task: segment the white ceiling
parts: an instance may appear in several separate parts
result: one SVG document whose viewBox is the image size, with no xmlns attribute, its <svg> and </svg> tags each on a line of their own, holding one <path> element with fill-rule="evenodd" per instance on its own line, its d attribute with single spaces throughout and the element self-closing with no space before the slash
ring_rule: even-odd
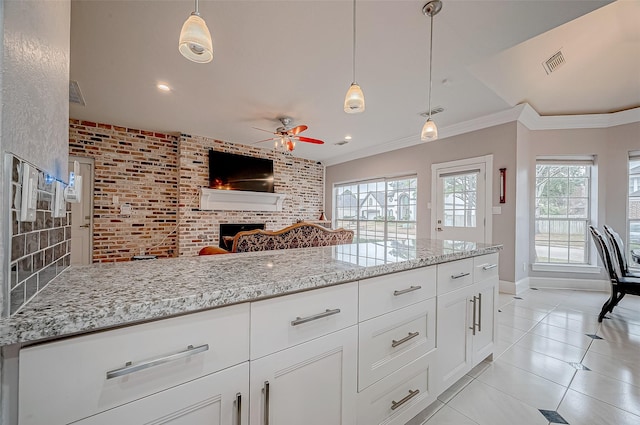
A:
<svg viewBox="0 0 640 425">
<path fill-rule="evenodd" d="M 214 38 L 214 61 L 199 65 L 183 58 L 176 49 L 181 26 L 195 6 L 192 0 L 158 1 L 72 1 L 71 56 L 71 79 L 79 82 L 87 106 L 70 105 L 70 117 L 164 132 L 183 132 L 247 145 L 270 136 L 251 127 L 275 130 L 278 116 L 291 116 L 295 123 L 310 126 L 303 136 L 325 140 L 325 145 L 298 143 L 294 155 L 336 164 L 342 157 L 367 156 L 368 148 L 400 140 L 418 140 L 424 118 L 418 114 L 427 110 L 429 19 L 420 12 L 425 1 L 357 1 L 357 80 L 366 95 L 366 112 L 352 115 L 342 112 L 343 99 L 352 79 L 352 4 L 350 0 L 320 1 L 200 1 L 200 11 Z M 601 1 L 579 0 L 535 0 L 469 1 L 443 0 L 443 9 L 434 19 L 433 105 L 446 108 L 434 118 L 441 128 L 508 109 L 521 102 L 528 102 L 542 115 L 610 112 L 640 106 L 640 0 Z M 568 63 L 547 77 L 542 62 L 561 47 Z M 169 84 L 173 91 L 164 94 L 155 87 L 160 81 Z M 336 146 L 348 134 L 354 138 L 348 145 Z"/>
</svg>

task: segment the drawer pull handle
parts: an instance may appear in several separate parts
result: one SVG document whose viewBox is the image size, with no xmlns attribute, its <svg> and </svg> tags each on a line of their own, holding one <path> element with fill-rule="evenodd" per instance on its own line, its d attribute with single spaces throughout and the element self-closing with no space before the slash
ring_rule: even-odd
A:
<svg viewBox="0 0 640 425">
<path fill-rule="evenodd" d="M 238 392 L 236 395 L 236 402 L 235 400 L 236 408 L 236 415 L 237 413 L 236 420 L 236 425 L 241 425 L 242 420 L 241 416 L 242 410 L 242 406 L 241 401 L 242 403 L 242 398 L 241 393 Z"/>
<path fill-rule="evenodd" d="M 477 326 L 478 332 L 481 332 L 482 318 L 482 293 L 479 293 L 478 296 L 478 324 Z"/>
<path fill-rule="evenodd" d="M 451 279 L 457 279 L 470 275 L 470 273 L 468 272 L 464 272 L 456 275 L 451 275 Z"/>
<path fill-rule="evenodd" d="M 415 333 L 410 333 L 405 337 L 400 340 L 392 340 L 392 347 L 394 348 L 418 336 L 419 334 L 419 332 L 413 332 Z"/>
<path fill-rule="evenodd" d="M 264 395 L 264 416 L 263 421 L 264 425 L 269 425 L 269 418 L 270 414 L 269 410 L 270 396 L 270 386 L 269 381 L 265 381 L 264 386 L 262 391 Z"/>
<path fill-rule="evenodd" d="M 476 320 L 477 314 L 476 316 L 477 300 L 478 299 L 474 294 L 473 299 L 474 300 L 469 300 L 473 305 L 472 323 L 471 327 L 468 328 L 472 330 L 472 335 L 476 336 Z"/>
<path fill-rule="evenodd" d="M 324 312 L 302 318 L 298 316 L 295 320 L 291 321 L 291 326 L 296 326 L 305 323 L 323 318 L 340 313 L 342 311 L 339 309 L 326 309 L 326 311 Z"/>
<path fill-rule="evenodd" d="M 497 267 L 497 264 L 487 264 L 489 265 L 485 265 L 481 268 L 486 271 L 487 270 L 489 270 Z"/>
<path fill-rule="evenodd" d="M 209 350 L 209 344 L 205 344 L 200 346 L 194 347 L 193 345 L 189 345 L 186 350 L 166 356 L 151 360 L 135 364 L 128 361 L 124 367 L 110 371 L 107 371 L 106 375 L 106 379 L 110 379 L 126 375 L 167 363 L 194 355 Z"/>
<path fill-rule="evenodd" d="M 401 290 L 394 290 L 393 295 L 396 296 L 402 295 L 404 294 L 418 290 L 422 288 L 421 286 L 410 286 L 409 288 Z"/>
<path fill-rule="evenodd" d="M 394 410 L 398 408 L 420 393 L 420 389 L 417 389 L 413 391 L 409 390 L 409 394 L 403 398 L 399 401 L 398 402 L 392 401 L 391 410 Z"/>
</svg>

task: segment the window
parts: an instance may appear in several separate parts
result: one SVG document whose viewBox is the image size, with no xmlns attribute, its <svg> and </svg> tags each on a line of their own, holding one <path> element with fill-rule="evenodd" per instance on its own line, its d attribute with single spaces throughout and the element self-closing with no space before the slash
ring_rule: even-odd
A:
<svg viewBox="0 0 640 425">
<path fill-rule="evenodd" d="M 630 251 L 633 249 L 640 249 L 640 152 L 629 154 L 628 175 L 629 179 L 628 206 L 627 218 L 628 220 L 628 249 L 627 258 L 630 260 Z M 636 264 L 632 261 L 629 261 L 630 267 Z"/>
<path fill-rule="evenodd" d="M 441 176 L 442 180 L 444 197 L 444 225 L 451 227 L 476 227 L 476 212 L 477 182 L 480 171 L 475 171 L 467 173 Z"/>
<path fill-rule="evenodd" d="M 334 210 L 335 226 L 355 230 L 354 242 L 362 242 L 379 241 L 384 239 L 409 241 L 416 239 L 417 187 L 417 176 L 412 176 L 394 178 L 386 178 L 336 185 L 334 189 Z"/>
<path fill-rule="evenodd" d="M 590 222 L 591 188 L 591 170 L 593 161 L 578 161 L 538 160 L 536 166 L 535 211 L 535 264 L 589 264 L 589 251 L 588 226 Z"/>
</svg>

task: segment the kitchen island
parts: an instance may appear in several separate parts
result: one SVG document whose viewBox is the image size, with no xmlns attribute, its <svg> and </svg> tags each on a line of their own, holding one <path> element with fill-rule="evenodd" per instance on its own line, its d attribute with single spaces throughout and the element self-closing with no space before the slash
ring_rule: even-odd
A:
<svg viewBox="0 0 640 425">
<path fill-rule="evenodd" d="M 491 353 L 496 330 L 493 316 L 497 291 L 497 252 L 502 246 L 462 242 L 421 240 L 409 246 L 394 242 L 379 242 L 242 254 L 142 261 L 74 267 L 63 273 L 12 318 L 0 320 L 0 344 L 20 348 L 20 424 L 77 422 L 81 425 L 119 423 L 124 419 L 139 423 L 193 413 L 195 424 L 202 409 L 218 412 L 221 423 L 268 423 L 295 423 L 316 409 L 317 423 L 379 423 L 402 424 L 428 405 L 449 382 Z M 436 343 L 436 332 L 458 336 Z M 452 316 L 439 323 L 435 313 Z M 437 368 L 441 360 L 448 370 Z"/>
</svg>

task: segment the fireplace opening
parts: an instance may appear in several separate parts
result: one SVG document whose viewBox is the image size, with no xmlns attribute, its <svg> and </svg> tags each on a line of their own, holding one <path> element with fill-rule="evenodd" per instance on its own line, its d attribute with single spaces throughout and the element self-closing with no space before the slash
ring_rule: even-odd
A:
<svg viewBox="0 0 640 425">
<path fill-rule="evenodd" d="M 219 243 L 219 247 L 230 251 L 232 247 L 232 242 L 233 238 L 238 232 L 258 229 L 265 230 L 265 223 L 239 223 L 237 224 L 220 224 L 219 232 L 220 234 Z"/>
</svg>

